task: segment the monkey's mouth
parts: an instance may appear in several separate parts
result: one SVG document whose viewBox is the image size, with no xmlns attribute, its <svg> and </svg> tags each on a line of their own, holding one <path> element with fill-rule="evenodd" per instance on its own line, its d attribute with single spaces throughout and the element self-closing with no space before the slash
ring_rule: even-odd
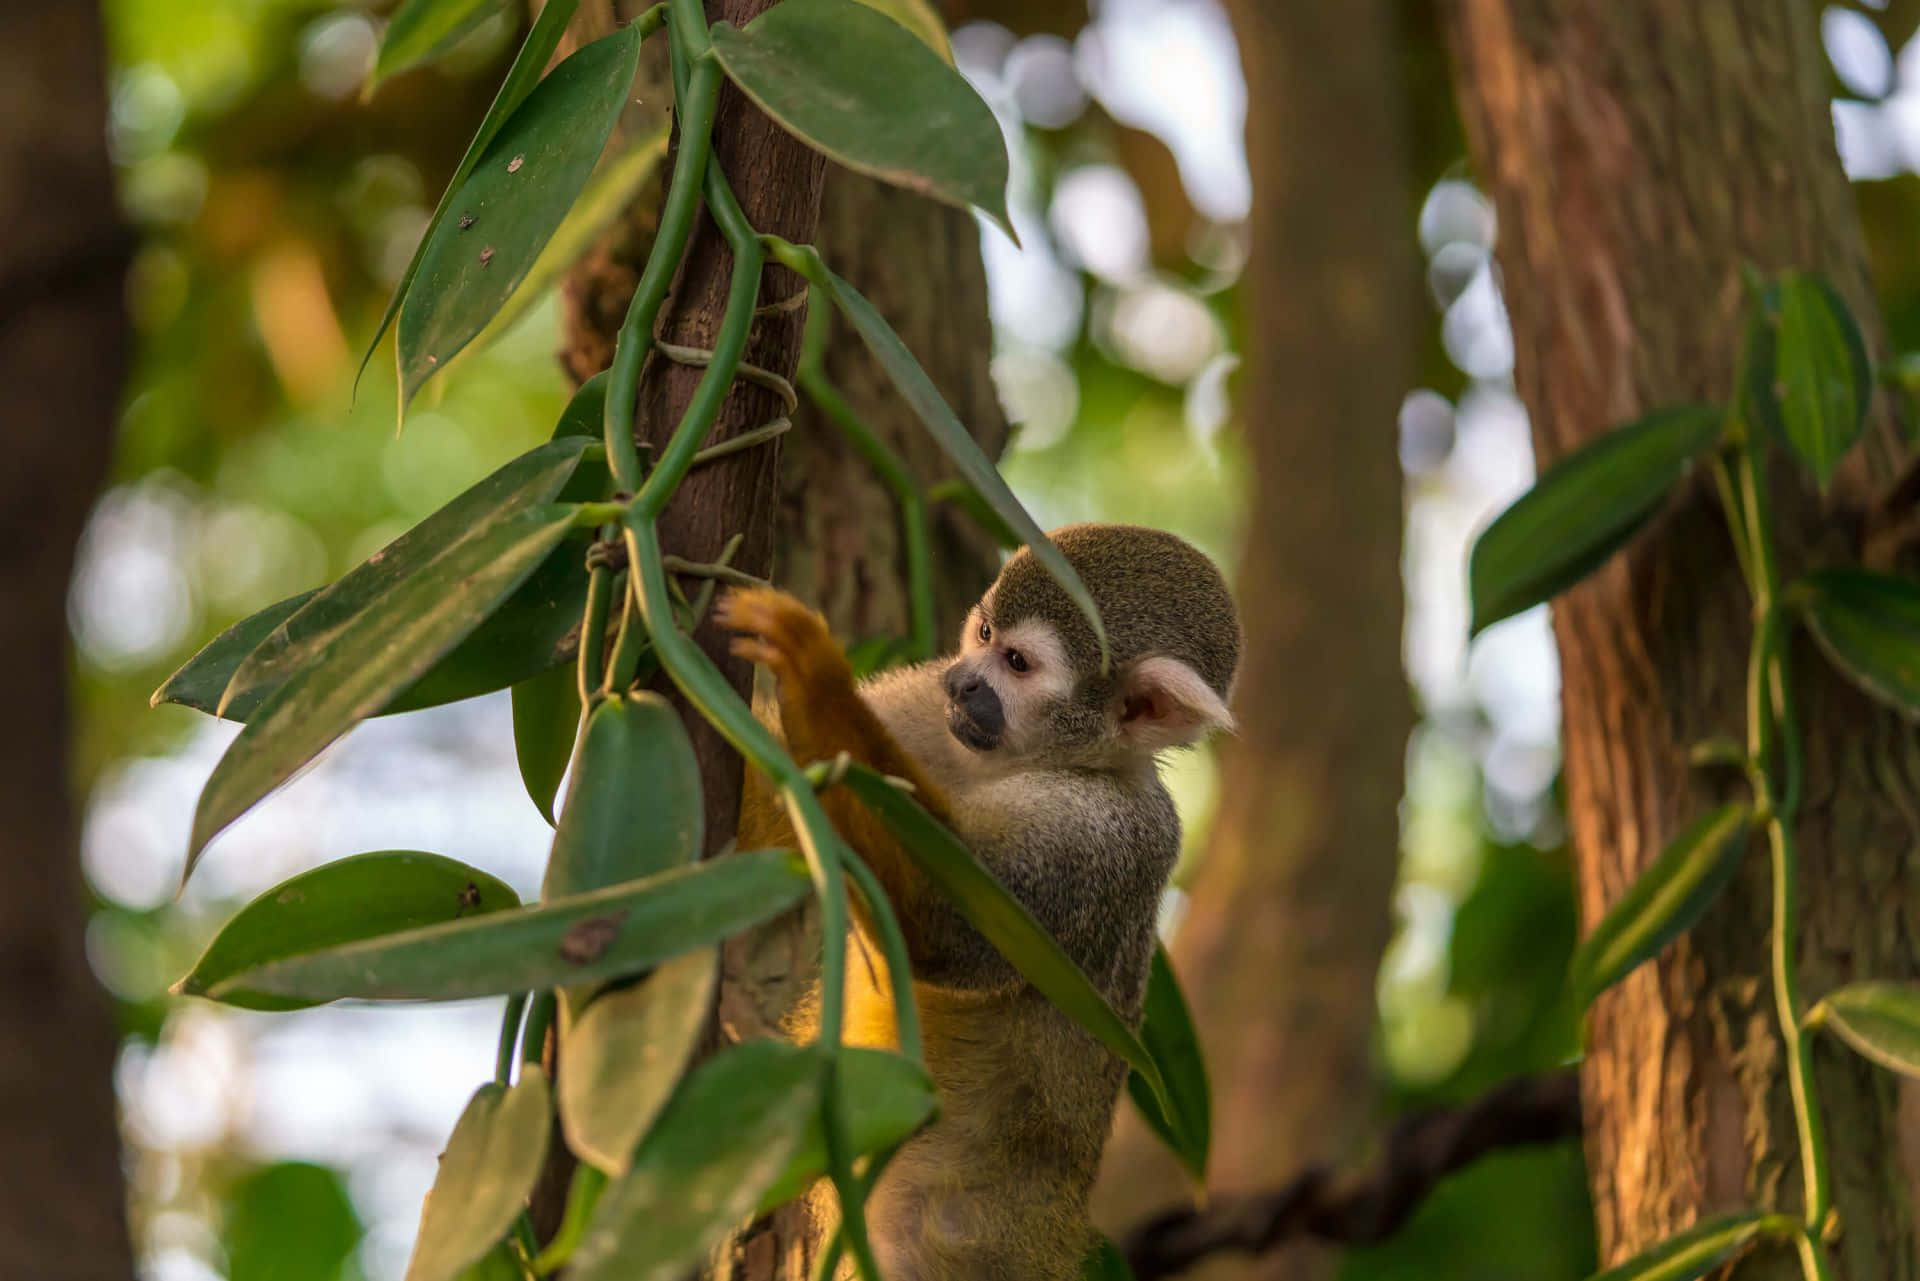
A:
<svg viewBox="0 0 1920 1281">
<path fill-rule="evenodd" d="M 1002 727 L 982 725 L 960 702 L 949 702 L 947 710 L 948 727 L 953 736 L 965 746 L 975 751 L 985 752 L 995 750 L 1000 744 Z"/>
</svg>

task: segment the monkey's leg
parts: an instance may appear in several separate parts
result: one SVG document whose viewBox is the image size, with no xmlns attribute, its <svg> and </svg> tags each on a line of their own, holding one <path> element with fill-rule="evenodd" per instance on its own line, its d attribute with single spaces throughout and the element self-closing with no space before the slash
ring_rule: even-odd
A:
<svg viewBox="0 0 1920 1281">
<path fill-rule="evenodd" d="M 732 643 L 733 653 L 769 667 L 778 680 L 781 721 L 790 753 L 801 763 L 832 759 L 840 753 L 881 772 L 906 779 L 914 786 L 917 801 L 942 822 L 951 824 L 947 799 L 910 754 L 901 748 L 856 690 L 851 667 L 820 616 L 790 595 L 769 587 L 731 590 L 719 600 L 715 614 L 721 625 L 743 634 Z M 822 793 L 822 805 L 845 839 L 874 870 L 897 911 L 909 919 L 936 908 L 930 890 L 890 831 L 845 789 L 836 786 Z"/>
</svg>

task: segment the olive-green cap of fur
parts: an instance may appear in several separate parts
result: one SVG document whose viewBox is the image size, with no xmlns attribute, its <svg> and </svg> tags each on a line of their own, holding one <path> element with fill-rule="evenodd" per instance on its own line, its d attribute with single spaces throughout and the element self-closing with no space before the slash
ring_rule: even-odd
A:
<svg viewBox="0 0 1920 1281">
<path fill-rule="evenodd" d="M 1206 555 L 1172 533 L 1136 525 L 1088 523 L 1061 527 L 1048 535 L 1085 583 L 1101 613 L 1116 671 L 1145 656 L 1167 655 L 1186 662 L 1224 699 L 1228 696 L 1242 643 L 1236 610 L 1222 574 Z M 1099 670 L 1099 648 L 1093 630 L 1065 592 L 1027 548 L 1021 548 L 1007 561 L 991 593 L 991 620 L 997 628 L 1040 617 L 1056 626 L 1076 668 L 1085 673 Z"/>
</svg>

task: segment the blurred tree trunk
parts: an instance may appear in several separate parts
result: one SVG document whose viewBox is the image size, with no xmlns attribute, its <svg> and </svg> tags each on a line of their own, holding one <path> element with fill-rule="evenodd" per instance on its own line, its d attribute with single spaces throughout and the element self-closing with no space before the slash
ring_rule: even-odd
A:
<svg viewBox="0 0 1920 1281">
<path fill-rule="evenodd" d="M 1499 256 L 1517 349 L 1517 376 L 1543 466 L 1645 410 L 1681 401 L 1726 399 L 1740 337 L 1741 267 L 1814 269 L 1832 277 L 1876 335 L 1857 218 L 1835 148 L 1816 9 L 1795 0 L 1565 0 L 1451 0 L 1450 21 L 1458 85 L 1478 171 L 1498 205 Z M 1767 861 L 1758 855 L 1697 929 L 1596 1004 L 1583 1071 L 1588 1159 L 1603 1258 L 1613 1262 L 1706 1215 L 1749 1203 L 1798 1211 L 1802 1185 L 1767 972 Z M 1740 730 L 1750 607 L 1708 486 L 1695 482 L 1645 540 L 1553 607 L 1562 667 L 1568 797 L 1584 919 L 1591 924 L 1687 820 L 1713 800 L 1712 781 L 1686 766 L 1689 743 Z M 1801 649 L 1808 795 L 1800 818 L 1802 981 L 1809 1000 L 1849 978 L 1912 979 L 1920 904 L 1914 876 L 1920 749 L 1914 730 L 1847 689 Z M 1912 1278 L 1920 1268 L 1913 1227 L 1920 1172 L 1914 1090 L 1823 1042 L 1815 1063 L 1845 1234 L 1834 1251 L 1837 1278 Z M 1897 425 L 1883 412 L 1825 508 L 1781 470 L 1774 506 L 1786 575 L 1818 560 L 1859 559 L 1871 491 L 1901 464 Z M 1791 1259 L 1763 1250 L 1734 1269 L 1740 1278 L 1798 1275 Z"/>
<path fill-rule="evenodd" d="M 1249 366 L 1240 401 L 1253 474 L 1253 496 L 1238 589 L 1248 643 L 1236 701 L 1241 733 L 1223 749 L 1222 804 L 1171 950 L 1204 1039 L 1215 1094 L 1211 1188 L 1249 1191 L 1305 1164 L 1349 1155 L 1377 1097 L 1370 1078 L 1376 971 L 1389 934 L 1404 756 L 1412 719 L 1401 659 L 1401 480 L 1394 427 L 1426 318 L 1412 252 L 1413 222 L 1398 15 L 1388 0 L 1312 6 L 1241 0 L 1231 5 L 1249 89 L 1249 150 L 1254 182 L 1250 264 L 1242 286 L 1252 311 Z M 1117 1232 L 1181 1195 L 1181 1180 L 1132 1112 L 1124 1108 L 1096 1202 L 1102 1224 Z M 1210 1265 L 1204 1276 L 1308 1278 L 1331 1275 L 1331 1256 L 1302 1248 Z"/>
<path fill-rule="evenodd" d="M 0 474 L 0 668 L 10 673 L 5 732 L 0 734 L 0 857 L 8 887 L 0 902 L 0 1183 L 0 1254 L 9 1275 L 57 1281 L 132 1275 L 112 1078 L 117 1040 L 107 1000 L 92 978 L 82 944 L 88 901 L 80 873 L 68 768 L 70 725 L 66 599 L 76 542 L 106 469 L 124 370 L 127 337 L 121 290 L 130 244 L 118 212 L 106 147 L 104 39 L 97 5 L 12 5 L 0 11 L 0 386 L 5 387 L 7 467 Z"/>
<path fill-rule="evenodd" d="M 724 92 L 715 148 L 756 227 L 818 245 L 826 259 L 886 316 L 990 456 L 997 456 L 1008 433 L 988 373 L 991 344 L 978 228 L 969 214 L 836 169 L 821 186 L 822 165 L 727 88 Z M 897 508 L 890 495 L 823 417 L 803 404 L 783 439 L 695 473 L 673 510 L 688 512 L 699 530 L 663 525 L 663 537 L 676 554 L 710 560 L 733 530 L 749 534 L 738 566 L 766 575 L 822 609 L 841 638 L 907 633 L 907 614 Z M 657 195 L 641 199 L 625 222 L 567 281 L 564 364 L 577 381 L 604 367 L 657 225 Z M 721 994 L 720 1022 L 730 1038 L 772 1034 L 817 964 L 818 941 L 810 914 L 801 911 L 729 947 Z M 936 446 L 856 338 L 837 327 L 826 369 L 851 406 L 926 486 L 949 472 Z M 962 519 L 936 512 L 934 547 L 940 628 L 952 635 L 998 566 L 993 544 Z M 741 1281 L 808 1281 L 812 1264 L 797 1206 L 762 1221 L 730 1244 L 713 1275 Z M 790 305 L 802 286 L 780 268 L 771 268 L 761 302 L 782 307 L 758 319 L 748 361 L 792 374 L 804 309 Z M 688 345 L 709 346 L 724 296 L 724 280 L 703 272 L 697 295 L 684 271 L 663 314 L 662 335 Z M 642 395 L 641 438 L 663 442 L 700 371 L 655 361 Z M 735 830 L 741 772 L 740 759 L 716 740 L 701 756 L 708 787 L 708 833 L 716 847 Z M 778 401 L 758 388 L 740 383 L 715 438 L 767 421 L 779 413 Z M 576 41 L 611 28 L 615 4 L 583 4 Z M 709 0 L 708 13 L 739 23 L 772 0 Z M 764 216 L 769 201 L 795 205 L 812 182 L 805 226 Z M 689 261 L 719 252 L 718 238 L 704 218 Z M 745 158 L 721 142 L 733 130 L 754 134 L 756 153 Z M 655 103 L 670 97 L 663 63 L 642 71 L 657 87 Z M 748 670 L 727 659 L 738 689 L 746 689 Z M 724 640 L 701 632 L 702 641 L 724 658 Z"/>
</svg>

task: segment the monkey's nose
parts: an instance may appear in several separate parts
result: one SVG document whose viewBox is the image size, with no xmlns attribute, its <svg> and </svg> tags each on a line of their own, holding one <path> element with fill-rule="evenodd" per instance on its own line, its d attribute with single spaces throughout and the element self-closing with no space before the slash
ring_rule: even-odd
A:
<svg viewBox="0 0 1920 1281">
<path fill-rule="evenodd" d="M 944 683 L 949 698 L 956 702 L 963 702 L 978 694 L 984 685 L 984 681 L 979 674 L 956 665 L 947 672 Z"/>
</svg>

